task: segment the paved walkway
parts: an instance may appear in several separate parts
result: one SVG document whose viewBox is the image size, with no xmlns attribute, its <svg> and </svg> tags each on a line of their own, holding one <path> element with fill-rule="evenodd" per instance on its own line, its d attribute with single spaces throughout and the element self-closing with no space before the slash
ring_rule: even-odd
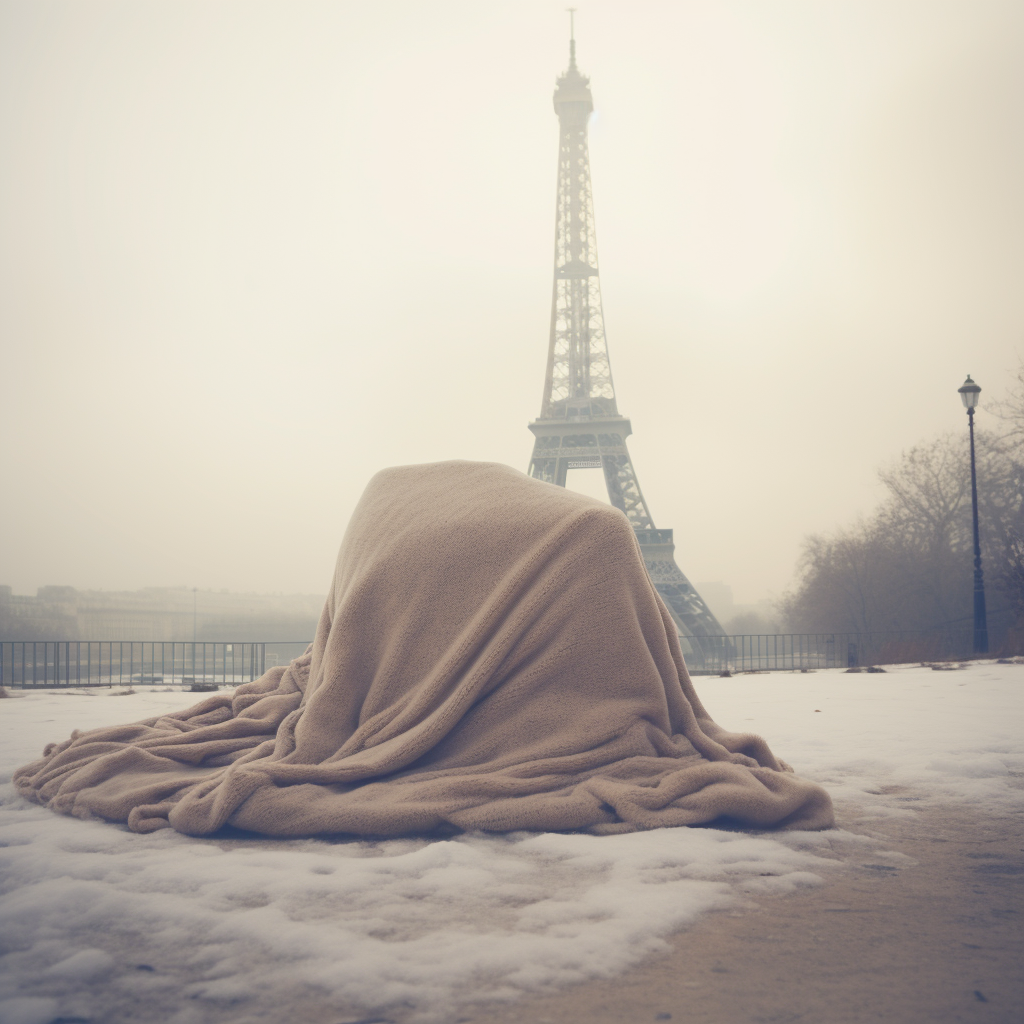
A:
<svg viewBox="0 0 1024 1024">
<path fill-rule="evenodd" d="M 901 868 L 874 862 L 867 853 L 858 865 L 830 875 L 823 887 L 791 895 L 758 900 L 759 909 L 711 915 L 673 940 L 673 952 L 618 978 L 580 985 L 556 994 L 460 1013 L 460 1019 L 478 1024 L 644 1024 L 661 1021 L 689 1024 L 862 1024 L 879 1021 L 888 1024 L 1022 1024 L 1024 1020 L 1024 834 L 1021 819 L 982 820 L 967 811 L 877 821 L 849 830 L 873 836 L 918 862 Z"/>
</svg>

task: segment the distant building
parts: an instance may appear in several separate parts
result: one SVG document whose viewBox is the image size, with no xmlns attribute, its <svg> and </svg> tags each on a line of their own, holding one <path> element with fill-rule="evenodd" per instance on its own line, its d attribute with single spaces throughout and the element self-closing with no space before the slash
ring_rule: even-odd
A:
<svg viewBox="0 0 1024 1024">
<path fill-rule="evenodd" d="M 0 586 L 0 640 L 106 640 L 189 641 L 193 639 L 211 641 L 311 641 L 324 601 L 323 595 L 278 595 L 244 594 L 175 588 L 150 588 L 129 592 L 82 590 L 64 586 L 41 586 L 34 597 L 13 594 L 10 586 Z"/>
</svg>

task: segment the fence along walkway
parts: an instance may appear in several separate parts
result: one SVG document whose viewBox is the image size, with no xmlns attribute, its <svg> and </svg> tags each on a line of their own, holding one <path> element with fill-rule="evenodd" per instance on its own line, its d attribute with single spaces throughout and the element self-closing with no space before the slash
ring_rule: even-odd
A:
<svg viewBox="0 0 1024 1024">
<path fill-rule="evenodd" d="M 41 688 L 153 684 L 206 686 L 235 685 L 259 678 L 269 666 L 279 663 L 279 655 L 272 651 L 268 656 L 267 646 L 305 649 L 306 643 L 271 645 L 263 642 L 56 641 L 0 641 L 0 685 L 24 688 Z"/>
<path fill-rule="evenodd" d="M 28 688 L 146 685 L 189 685 L 197 688 L 235 685 L 257 679 L 270 667 L 288 662 L 305 650 L 308 642 L 14 641 L 0 641 L 0 685 Z M 680 637 L 690 674 L 701 675 L 748 671 L 795 670 L 927 661 L 969 656 L 971 637 L 969 629 L 953 629 L 936 633 L 902 632 L 783 634 Z"/>
<path fill-rule="evenodd" d="M 935 632 L 905 631 L 875 632 L 851 632 L 679 637 L 690 674 L 718 674 L 726 672 L 817 669 L 917 662 L 967 657 L 971 649 L 971 632 L 964 628 L 953 628 Z"/>
</svg>

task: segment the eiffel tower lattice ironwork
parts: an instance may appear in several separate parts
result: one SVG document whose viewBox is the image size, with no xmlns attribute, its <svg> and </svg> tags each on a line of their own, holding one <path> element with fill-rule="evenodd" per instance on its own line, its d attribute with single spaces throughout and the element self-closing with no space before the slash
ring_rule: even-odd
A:
<svg viewBox="0 0 1024 1024">
<path fill-rule="evenodd" d="M 560 127 L 553 296 L 544 398 L 540 417 L 528 425 L 536 438 L 529 473 L 533 477 L 564 487 L 569 469 L 602 468 L 611 504 L 625 513 L 635 531 L 651 579 L 668 606 L 681 634 L 719 636 L 725 631 L 675 562 L 672 529 L 655 529 L 625 443 L 632 429 L 629 419 L 618 413 L 603 321 L 589 160 L 587 125 L 593 106 L 588 79 L 577 70 L 574 38 L 570 40 L 570 62 L 567 71 L 558 79 L 553 101 Z"/>
</svg>

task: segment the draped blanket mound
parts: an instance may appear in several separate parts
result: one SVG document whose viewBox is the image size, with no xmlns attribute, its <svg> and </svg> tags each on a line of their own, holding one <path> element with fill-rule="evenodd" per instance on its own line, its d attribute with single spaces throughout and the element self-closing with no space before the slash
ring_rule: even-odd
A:
<svg viewBox="0 0 1024 1024">
<path fill-rule="evenodd" d="M 214 695 L 187 710 L 132 724 L 77 733 L 14 775 L 22 795 L 63 813 L 126 823 L 140 833 L 168 827 L 199 837 L 227 825 L 271 836 L 342 834 L 381 836 L 456 830 L 586 830 L 601 834 L 726 820 L 750 826 L 819 829 L 833 825 L 830 797 L 820 788 L 795 776 L 756 735 L 728 733 L 709 718 L 692 687 L 670 615 L 649 580 L 632 528 L 620 511 L 497 464 L 450 462 L 385 470 L 372 479 L 349 524 L 314 642 L 305 656 L 227 694 Z"/>
</svg>

